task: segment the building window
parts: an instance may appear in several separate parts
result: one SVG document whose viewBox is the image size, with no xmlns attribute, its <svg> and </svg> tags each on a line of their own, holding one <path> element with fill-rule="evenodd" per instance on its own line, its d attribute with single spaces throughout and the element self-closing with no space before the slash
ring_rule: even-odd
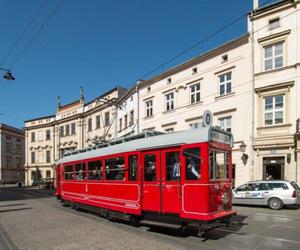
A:
<svg viewBox="0 0 300 250">
<path fill-rule="evenodd" d="M 119 131 L 122 131 L 122 118 L 120 118 L 119 121 Z"/>
<path fill-rule="evenodd" d="M 129 126 L 133 125 L 134 123 L 134 110 L 133 110 L 131 111 L 130 112 L 130 117 Z"/>
<path fill-rule="evenodd" d="M 105 112 L 105 126 L 109 126 L 110 117 L 108 116 L 110 116 L 109 113 L 110 112 Z"/>
<path fill-rule="evenodd" d="M 92 129 L 92 118 L 89 118 L 88 121 L 88 131 L 91 131 Z"/>
<path fill-rule="evenodd" d="M 35 163 L 35 152 L 31 152 L 31 163 Z"/>
<path fill-rule="evenodd" d="M 51 172 L 52 171 L 48 170 L 46 172 L 46 178 L 51 178 Z"/>
<path fill-rule="evenodd" d="M 151 87 L 149 87 L 151 86 L 147 87 L 147 92 L 148 94 L 151 90 Z"/>
<path fill-rule="evenodd" d="M 68 136 L 70 135 L 70 126 L 68 123 L 65 128 L 65 135 Z"/>
<path fill-rule="evenodd" d="M 201 127 L 201 122 L 196 122 L 189 124 L 190 129 L 197 129 Z"/>
<path fill-rule="evenodd" d="M 265 97 L 264 102 L 264 125 L 267 126 L 283 124 L 284 120 L 284 96 L 282 95 L 276 95 L 278 96 L 273 96 Z"/>
<path fill-rule="evenodd" d="M 21 158 L 16 158 L 16 166 L 17 168 L 21 168 Z"/>
<path fill-rule="evenodd" d="M 46 162 L 49 163 L 50 163 L 51 159 L 51 151 L 46 151 Z"/>
<path fill-rule="evenodd" d="M 232 131 L 231 126 L 231 121 L 232 117 L 230 116 L 231 117 L 226 117 L 218 119 L 219 123 L 219 127 L 224 130 L 228 132 L 231 132 Z"/>
<path fill-rule="evenodd" d="M 10 168 L 11 166 L 11 158 L 7 158 L 6 161 L 6 168 Z"/>
<path fill-rule="evenodd" d="M 269 20 L 269 30 L 272 30 L 279 27 L 280 26 L 279 19 L 280 18 L 276 18 L 276 19 Z"/>
<path fill-rule="evenodd" d="M 51 138 L 51 131 L 50 130 L 46 130 L 46 140 L 50 140 Z"/>
<path fill-rule="evenodd" d="M 174 128 L 167 128 L 169 129 L 165 129 L 166 134 L 167 133 L 171 133 L 174 132 Z"/>
<path fill-rule="evenodd" d="M 192 74 L 196 74 L 197 72 L 197 67 L 194 67 L 192 70 Z"/>
<path fill-rule="evenodd" d="M 223 63 L 228 61 L 228 55 L 226 54 L 224 55 L 222 55 L 222 61 Z"/>
<path fill-rule="evenodd" d="M 169 111 L 174 109 L 174 94 L 173 92 L 165 95 L 166 105 L 166 111 Z"/>
<path fill-rule="evenodd" d="M 219 76 L 219 91 L 220 95 L 225 95 L 231 93 L 232 89 L 232 73 L 230 72 L 223 74 Z"/>
<path fill-rule="evenodd" d="M 6 136 L 6 140 L 11 140 L 11 137 L 10 136 Z"/>
<path fill-rule="evenodd" d="M 124 117 L 124 128 L 127 128 L 128 126 L 128 117 L 127 113 Z"/>
<path fill-rule="evenodd" d="M 150 117 L 153 116 L 153 100 L 148 100 L 150 101 L 146 101 L 145 106 L 146 104 L 146 117 Z"/>
<path fill-rule="evenodd" d="M 71 123 L 71 134 L 74 135 L 76 134 L 76 123 Z"/>
<path fill-rule="evenodd" d="M 200 83 L 196 83 L 198 84 L 195 84 L 191 86 L 190 87 L 190 103 L 193 104 L 199 102 L 200 102 Z"/>
<path fill-rule="evenodd" d="M 270 45 L 264 47 L 264 70 L 270 70 L 279 68 L 283 67 L 283 42 L 278 42 L 280 43 L 277 43 Z"/>
<path fill-rule="evenodd" d="M 100 127 L 100 115 L 97 115 L 96 118 L 96 129 L 99 129 Z"/>
<path fill-rule="evenodd" d="M 172 81 L 172 79 L 170 78 L 169 79 L 168 77 L 167 82 L 169 85 Z"/>
<path fill-rule="evenodd" d="M 12 144 L 9 142 L 7 142 L 6 145 L 6 151 L 7 153 L 11 153 Z"/>
<path fill-rule="evenodd" d="M 59 133 L 60 137 L 63 137 L 64 135 L 64 126 L 61 126 L 60 129 Z"/>
<path fill-rule="evenodd" d="M 31 142 L 35 142 L 35 132 L 31 132 Z"/>
</svg>

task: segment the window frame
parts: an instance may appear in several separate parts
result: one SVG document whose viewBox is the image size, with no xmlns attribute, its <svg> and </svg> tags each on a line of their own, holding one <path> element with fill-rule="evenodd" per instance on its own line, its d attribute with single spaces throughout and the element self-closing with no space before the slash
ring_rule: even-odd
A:
<svg viewBox="0 0 300 250">
<path fill-rule="evenodd" d="M 285 47 L 284 49 L 285 41 L 283 40 L 279 41 L 277 41 L 269 44 L 263 45 L 263 69 L 264 71 L 268 71 L 282 68 L 284 67 Z M 282 54 L 278 55 L 275 55 L 275 46 L 281 44 L 282 46 Z M 281 58 L 280 57 L 282 58 L 282 65 L 278 67 L 275 67 L 276 64 L 275 63 L 277 58 Z M 271 50 L 272 54 L 270 57 L 266 57 L 266 49 L 271 47 Z M 266 61 L 267 61 L 270 60 L 272 61 L 272 65 L 271 68 L 266 68 Z"/>
<path fill-rule="evenodd" d="M 286 102 L 284 94 L 279 94 L 275 95 L 265 96 L 263 99 L 263 124 L 265 127 L 272 126 L 276 126 L 285 124 L 285 115 L 286 117 L 285 110 L 285 102 Z M 283 113 L 282 118 L 282 123 L 275 124 L 275 113 L 277 112 L 281 112 Z M 282 104 L 283 102 L 282 108 L 278 109 L 275 109 L 276 105 L 276 100 L 275 102 L 277 96 L 282 96 Z M 266 99 L 268 98 L 272 98 L 272 110 L 267 110 L 266 112 Z M 272 124 L 266 124 L 266 114 L 270 114 L 271 113 L 272 115 Z"/>
<path fill-rule="evenodd" d="M 219 89 L 218 91 L 219 95 L 219 96 L 223 96 L 228 95 L 232 93 L 233 93 L 232 88 L 233 77 L 233 73 L 232 71 L 228 71 L 218 75 Z M 224 86 L 224 93 L 221 93 L 221 87 Z M 228 85 L 230 82 L 230 91 L 228 91 Z M 228 81 L 228 75 L 230 75 L 230 79 Z M 223 76 L 224 76 L 224 81 L 221 81 Z"/>
<path fill-rule="evenodd" d="M 227 116 L 219 118 L 218 119 L 219 127 L 225 131 L 230 132 L 231 134 L 232 130 L 232 116 Z M 222 128 L 221 123 L 223 120 L 224 122 L 224 128 Z M 228 120 L 230 120 L 230 125 L 228 128 Z M 227 130 L 230 129 L 229 131 Z"/>
<path fill-rule="evenodd" d="M 145 102 L 145 111 L 146 117 L 152 117 L 153 115 L 153 99 L 151 99 L 146 101 Z"/>
<path fill-rule="evenodd" d="M 165 111 L 170 111 L 174 110 L 175 106 L 175 96 L 174 92 L 168 92 L 170 93 L 166 93 L 165 96 Z"/>
<path fill-rule="evenodd" d="M 193 85 L 189 86 L 190 100 L 190 104 L 195 104 L 200 102 L 201 100 L 201 86 L 199 81 L 198 83 L 192 84 Z M 195 86 L 195 90 L 193 92 L 192 88 L 194 88 Z M 197 84 L 199 87 L 199 89 L 196 88 Z M 194 102 L 193 99 L 193 95 L 194 97 Z M 199 99 L 198 97 L 199 94 Z"/>
</svg>

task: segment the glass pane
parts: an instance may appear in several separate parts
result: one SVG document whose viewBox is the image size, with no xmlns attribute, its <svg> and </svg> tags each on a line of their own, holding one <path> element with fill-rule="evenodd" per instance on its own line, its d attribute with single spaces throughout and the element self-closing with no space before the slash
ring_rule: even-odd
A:
<svg viewBox="0 0 300 250">
<path fill-rule="evenodd" d="M 200 89 L 200 84 L 197 84 L 196 86 L 196 90 L 199 91 Z"/>
<path fill-rule="evenodd" d="M 283 97 L 281 94 L 280 96 L 276 96 L 275 99 L 275 109 L 279 109 L 283 108 Z"/>
<path fill-rule="evenodd" d="M 225 152 L 221 151 L 216 151 L 216 159 L 215 164 L 216 162 L 215 178 L 218 179 L 225 179 L 226 177 L 226 168 L 225 161 L 226 163 L 225 156 Z"/>
<path fill-rule="evenodd" d="M 273 60 L 272 59 L 268 59 L 266 60 L 265 61 L 265 70 L 269 70 L 273 68 Z"/>
<path fill-rule="evenodd" d="M 137 156 L 135 155 L 129 157 L 129 180 L 131 181 L 135 181 L 137 180 L 138 168 L 137 170 L 138 163 Z"/>
<path fill-rule="evenodd" d="M 180 180 L 180 164 L 179 157 L 180 153 L 178 152 L 169 152 L 165 154 L 166 158 L 166 167 L 165 165 L 166 173 L 166 180 Z"/>
<path fill-rule="evenodd" d="M 225 120 L 223 119 L 218 120 L 220 121 L 220 128 L 223 129 L 225 128 Z"/>
<path fill-rule="evenodd" d="M 278 111 L 276 112 L 275 113 L 275 124 L 283 124 L 283 111 Z"/>
<path fill-rule="evenodd" d="M 231 117 L 229 117 L 226 119 L 227 125 L 226 123 L 227 127 L 231 127 Z"/>
<path fill-rule="evenodd" d="M 231 93 L 231 82 L 228 82 L 226 85 L 226 93 Z"/>
<path fill-rule="evenodd" d="M 193 148 L 189 149 L 185 149 L 184 151 L 186 170 L 185 168 L 186 174 L 185 176 L 186 180 L 197 180 L 201 178 L 200 171 L 200 149 L 198 148 Z"/>
<path fill-rule="evenodd" d="M 275 68 L 283 67 L 283 57 L 281 56 L 277 57 L 275 59 Z"/>
<path fill-rule="evenodd" d="M 219 75 L 220 83 L 221 83 L 225 81 L 225 75 L 221 75 L 220 77 Z"/>
<path fill-rule="evenodd" d="M 124 157 L 115 157 L 117 158 L 113 158 L 105 160 L 105 169 L 106 179 L 109 180 L 124 180 L 124 174 L 125 162 Z"/>
<path fill-rule="evenodd" d="M 156 156 L 154 154 L 144 155 L 144 180 L 147 181 L 155 181 L 156 179 Z"/>
<path fill-rule="evenodd" d="M 273 108 L 273 97 L 266 97 L 265 100 L 265 110 L 272 110 Z"/>
<path fill-rule="evenodd" d="M 231 72 L 230 72 L 226 74 L 227 81 L 230 80 L 231 80 Z"/>
<path fill-rule="evenodd" d="M 269 58 L 272 57 L 272 46 L 269 46 L 265 47 L 265 51 L 264 49 L 265 55 L 264 53 L 265 57 L 265 58 Z"/>
<path fill-rule="evenodd" d="M 199 102 L 200 100 L 200 93 L 198 93 L 200 92 L 196 93 L 196 102 Z"/>
<path fill-rule="evenodd" d="M 75 167 L 75 179 L 78 180 L 85 180 L 86 178 L 86 174 L 85 163 L 78 163 L 80 164 L 76 164 Z"/>
<path fill-rule="evenodd" d="M 265 125 L 272 125 L 273 123 L 273 113 L 265 113 Z"/>
<path fill-rule="evenodd" d="M 225 91 L 225 85 L 223 84 L 221 85 L 220 86 L 220 95 L 224 95 Z"/>
<path fill-rule="evenodd" d="M 88 179 L 91 180 L 98 180 L 102 179 L 101 169 L 102 165 L 102 161 L 92 161 L 94 162 L 89 162 L 88 165 Z"/>
<path fill-rule="evenodd" d="M 276 44 L 275 47 L 275 56 L 280 55 L 284 54 L 283 53 L 283 45 L 281 42 L 280 44 Z"/>
</svg>

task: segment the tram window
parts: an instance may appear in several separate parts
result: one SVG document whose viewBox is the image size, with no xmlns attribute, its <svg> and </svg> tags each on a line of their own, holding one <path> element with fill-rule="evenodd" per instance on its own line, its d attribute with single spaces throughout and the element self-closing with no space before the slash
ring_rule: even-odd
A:
<svg viewBox="0 0 300 250">
<path fill-rule="evenodd" d="M 200 148 L 188 148 L 190 149 L 185 149 L 184 152 L 185 160 L 186 172 L 185 176 L 186 180 L 197 180 L 201 178 L 200 169 L 200 162 L 201 164 L 200 155 Z"/>
<path fill-rule="evenodd" d="M 105 160 L 105 168 L 106 180 L 124 180 L 125 175 L 124 174 L 125 162 L 124 157 L 115 157 L 117 158 L 113 158 Z"/>
<path fill-rule="evenodd" d="M 72 180 L 73 178 L 73 166 L 71 165 L 68 165 L 64 166 L 64 179 L 67 180 Z"/>
<path fill-rule="evenodd" d="M 226 173 L 230 171 L 229 170 L 229 153 L 224 151 L 211 149 L 210 152 L 210 179 L 225 179 L 229 177 L 229 172 L 228 174 Z"/>
<path fill-rule="evenodd" d="M 129 181 L 135 181 L 137 180 L 138 168 L 137 169 L 138 163 L 137 157 L 136 155 L 133 155 L 129 156 Z"/>
<path fill-rule="evenodd" d="M 78 163 L 80 164 L 75 164 L 75 179 L 78 180 L 85 180 L 86 178 L 86 170 L 85 163 Z"/>
<path fill-rule="evenodd" d="M 156 179 L 156 158 L 155 154 L 149 154 L 144 156 L 144 180 L 147 181 L 155 181 Z"/>
<path fill-rule="evenodd" d="M 91 180 L 101 180 L 102 178 L 102 170 L 101 172 L 102 165 L 102 161 L 100 160 L 96 161 L 94 161 L 88 162 L 88 179 Z"/>
<path fill-rule="evenodd" d="M 167 181 L 172 180 L 180 180 L 180 162 L 179 158 L 180 154 L 179 152 L 167 152 L 166 155 L 166 167 L 165 165 L 166 171 L 166 179 Z"/>
</svg>

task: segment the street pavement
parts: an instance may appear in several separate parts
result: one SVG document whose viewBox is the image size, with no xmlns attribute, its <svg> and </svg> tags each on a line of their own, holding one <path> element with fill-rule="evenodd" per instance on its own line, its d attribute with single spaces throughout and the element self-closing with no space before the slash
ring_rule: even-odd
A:
<svg viewBox="0 0 300 250">
<path fill-rule="evenodd" d="M 75 210 L 64 206 L 52 196 L 54 190 L 46 190 L 12 187 L 0 187 L 0 250 L 13 249 L 26 249 L 30 250 L 41 249 L 300 249 L 300 209 L 285 209 L 278 211 L 271 210 L 267 208 L 239 206 L 235 208 L 238 214 L 229 227 L 217 225 L 204 226 L 202 234 L 193 228 L 184 234 L 173 229 L 161 228 L 151 228 L 143 226 L 136 228 L 125 223 L 111 222 L 94 214 Z"/>
</svg>

